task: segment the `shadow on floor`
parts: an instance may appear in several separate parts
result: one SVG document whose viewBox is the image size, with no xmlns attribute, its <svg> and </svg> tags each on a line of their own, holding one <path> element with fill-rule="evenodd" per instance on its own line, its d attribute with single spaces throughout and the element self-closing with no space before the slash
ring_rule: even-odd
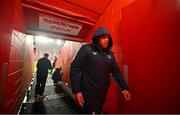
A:
<svg viewBox="0 0 180 115">
<path fill-rule="evenodd" d="M 43 102 L 44 101 L 37 101 L 39 102 L 34 102 L 32 106 L 32 113 L 39 114 L 43 114 L 48 112 L 45 110 L 47 110 Z"/>
</svg>

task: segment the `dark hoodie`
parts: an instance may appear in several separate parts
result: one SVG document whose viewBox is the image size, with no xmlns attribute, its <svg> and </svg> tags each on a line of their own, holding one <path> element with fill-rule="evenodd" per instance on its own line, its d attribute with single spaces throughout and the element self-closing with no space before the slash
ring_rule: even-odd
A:
<svg viewBox="0 0 180 115">
<path fill-rule="evenodd" d="M 114 53 L 110 50 L 112 46 L 113 45 L 111 36 L 109 32 L 104 28 L 99 28 L 94 35 L 92 40 L 92 44 L 87 44 L 82 46 L 79 50 L 71 64 L 70 73 L 70 77 L 72 88 L 73 93 L 82 92 L 84 96 L 93 97 L 104 97 L 107 93 L 108 88 L 110 83 L 110 73 L 112 73 L 112 75 L 122 89 L 123 90 L 128 89 L 128 88 L 125 82 L 122 77 L 121 73 L 114 57 Z M 102 49 L 98 44 L 98 40 L 100 35 L 108 35 L 109 37 L 109 41 L 108 48 L 106 49 Z"/>
</svg>

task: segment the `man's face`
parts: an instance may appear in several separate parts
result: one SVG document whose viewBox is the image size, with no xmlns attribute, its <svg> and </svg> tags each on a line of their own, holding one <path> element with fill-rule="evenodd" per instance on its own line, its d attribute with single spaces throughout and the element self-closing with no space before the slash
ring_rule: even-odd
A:
<svg viewBox="0 0 180 115">
<path fill-rule="evenodd" d="M 49 56 L 45 55 L 47 56 L 44 57 L 48 59 Z"/>
<path fill-rule="evenodd" d="M 101 35 L 103 36 L 99 36 L 99 41 L 98 42 L 100 47 L 103 48 L 107 48 L 109 43 L 108 35 Z"/>
</svg>

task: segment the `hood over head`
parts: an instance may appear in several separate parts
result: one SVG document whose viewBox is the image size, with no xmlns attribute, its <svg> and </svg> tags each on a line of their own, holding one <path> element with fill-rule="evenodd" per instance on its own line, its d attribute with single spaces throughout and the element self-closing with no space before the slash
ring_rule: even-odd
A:
<svg viewBox="0 0 180 115">
<path fill-rule="evenodd" d="M 112 38 L 109 32 L 106 28 L 102 27 L 99 27 L 96 31 L 92 39 L 92 42 L 94 45 L 98 45 L 98 42 L 99 36 L 106 35 L 110 36 L 107 38 L 109 38 L 108 49 L 111 49 L 113 44 L 112 39 Z"/>
</svg>

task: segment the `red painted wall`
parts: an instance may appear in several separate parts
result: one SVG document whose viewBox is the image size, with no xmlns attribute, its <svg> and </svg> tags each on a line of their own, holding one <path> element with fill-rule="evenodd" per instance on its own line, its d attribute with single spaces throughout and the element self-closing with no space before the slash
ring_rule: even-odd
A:
<svg viewBox="0 0 180 115">
<path fill-rule="evenodd" d="M 25 95 L 26 91 L 27 90 L 32 77 L 32 69 L 30 65 L 28 71 L 24 69 L 27 57 L 28 54 L 33 57 L 33 53 L 28 51 L 29 52 L 25 52 L 28 48 L 33 50 L 32 41 L 31 44 L 27 44 L 27 42 L 25 38 L 25 35 L 21 33 L 24 32 L 25 28 L 23 12 L 21 4 L 21 0 L 3 0 L 0 5 L 1 9 L 1 14 L 2 14 L 0 22 L 1 37 L 0 48 L 1 49 L 0 54 L 0 83 L 1 81 L 0 90 L 0 104 L 0 113 L 17 113 Z M 5 75 L 2 75 L 2 68 L 6 63 L 7 65 Z M 31 60 L 27 60 L 32 63 L 33 59 L 32 57 Z M 25 74 L 23 73 L 26 72 Z"/>
<path fill-rule="evenodd" d="M 12 28 L 12 23 L 11 25 L 10 20 L 12 17 L 12 12 L 9 11 L 11 10 L 6 10 L 8 7 L 7 6 L 13 7 L 12 6 L 12 2 L 11 4 L 10 2 L 8 6 L 8 1 L 7 3 L 5 0 L 3 0 L 0 5 L 0 6 L 2 9 L 0 11 L 1 14 L 4 14 L 4 16 L 1 16 L 0 21 L 0 33 L 1 37 L 0 42 L 0 66 L 1 64 L 0 69 L 0 74 L 1 78 L 0 79 L 1 85 L 0 89 L 1 87 L 1 91 L 3 87 L 4 89 L 4 84 L 3 84 L 5 80 L 2 76 L 2 73 L 3 65 L 5 65 L 5 63 L 8 63 L 9 54 L 10 48 L 10 44 L 11 34 L 10 34 L 11 32 L 9 28 Z M 5 98 L 4 97 L 3 95 L 5 95 L 1 93 L 1 99 Z M 0 101 L 1 103 L 0 105 L 2 105 L 2 102 L 3 100 Z M 6 13 L 10 15 L 5 15 Z M 4 45 L 5 44 L 7 45 Z"/>
<path fill-rule="evenodd" d="M 103 14 L 98 21 L 96 25 L 88 34 L 85 41 L 89 43 L 94 32 L 96 27 L 102 26 L 107 27 L 110 31 L 112 35 L 114 45 L 112 49 L 115 53 L 116 58 L 120 66 L 122 71 L 128 66 L 128 82 L 132 95 L 132 99 L 130 102 L 126 102 L 122 97 L 119 89 L 113 79 L 112 80 L 106 102 L 104 106 L 104 112 L 109 113 L 180 113 L 180 100 L 177 98 L 180 97 L 178 86 L 180 87 L 178 83 L 180 74 L 179 71 L 179 46 L 180 44 L 177 33 L 177 22 L 175 12 L 174 10 L 175 6 L 175 0 L 168 1 L 162 0 L 150 0 L 146 1 L 142 0 L 128 0 L 122 1 L 118 0 L 114 0 L 106 9 Z"/>
<path fill-rule="evenodd" d="M 4 103 L 5 111 L 9 110 L 7 111 L 11 112 L 14 111 L 16 109 L 17 105 L 19 105 L 21 101 L 18 100 L 21 98 L 22 98 L 20 94 L 22 93 L 21 88 L 22 90 L 21 81 L 22 83 L 21 79 L 23 70 L 24 56 L 25 38 L 26 35 L 13 30 L 12 32 L 12 36 L 10 50 L 9 57 L 8 68 L 6 84 L 5 99 L 5 105 Z M 8 108 L 7 110 L 5 109 Z"/>
<path fill-rule="evenodd" d="M 179 60 L 178 56 L 179 52 L 178 45 L 180 45 L 178 42 L 177 29 L 177 24 L 175 12 L 175 5 L 174 0 L 169 1 L 159 0 L 152 0 L 146 1 L 140 0 L 136 0 L 135 2 L 126 7 L 122 9 L 122 30 L 123 58 L 123 62 L 129 66 L 129 83 L 132 89 L 132 94 L 133 96 L 132 101 L 127 108 L 127 112 L 138 113 L 180 113 L 179 89 L 180 85 L 178 83 L 180 74 L 178 70 L 179 66 Z"/>
<path fill-rule="evenodd" d="M 70 68 L 70 65 L 74 57 L 74 56 L 79 49 L 81 47 L 82 43 L 70 41 L 66 41 L 64 44 L 63 48 L 61 49 L 61 53 L 59 55 L 57 59 L 56 66 L 56 67 L 60 67 L 61 65 L 63 74 L 62 79 L 62 80 L 70 85 L 70 74 L 69 76 L 70 70 L 69 72 Z"/>
</svg>

